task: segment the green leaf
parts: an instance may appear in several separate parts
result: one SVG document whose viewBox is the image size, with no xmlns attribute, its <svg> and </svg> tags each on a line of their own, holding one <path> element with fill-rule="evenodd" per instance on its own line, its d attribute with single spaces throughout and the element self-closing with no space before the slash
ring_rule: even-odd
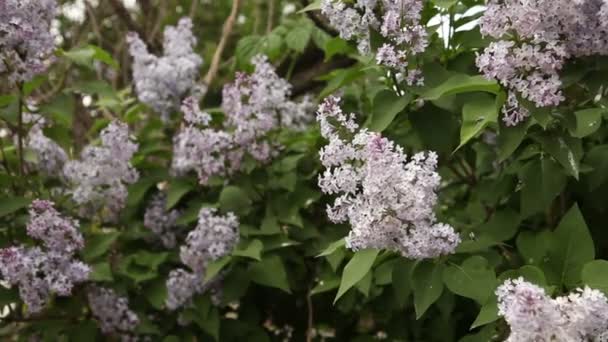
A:
<svg viewBox="0 0 608 342">
<path fill-rule="evenodd" d="M 504 283 L 508 279 L 515 279 L 523 277 L 525 280 L 540 286 L 547 287 L 547 281 L 545 276 L 542 270 L 535 266 L 529 265 L 525 265 L 518 269 L 508 270 L 502 273 L 498 278 L 498 283 Z"/>
<path fill-rule="evenodd" d="M 479 93 L 471 96 L 464 105 L 462 111 L 463 117 L 463 121 L 460 134 L 460 146 L 456 149 L 458 149 L 467 144 L 472 139 L 477 136 L 491 123 L 496 123 L 502 103 L 498 104 L 496 98 L 487 94 Z"/>
<path fill-rule="evenodd" d="M 298 25 L 286 35 L 285 40 L 286 45 L 291 49 L 296 51 L 300 53 L 304 52 L 310 41 L 312 33 L 312 27 L 309 25 Z"/>
<path fill-rule="evenodd" d="M 547 231 L 536 232 L 524 231 L 517 236 L 516 244 L 519 252 L 526 263 L 538 265 L 541 263 L 548 251 L 551 237 L 551 233 Z"/>
<path fill-rule="evenodd" d="M 422 96 L 425 100 L 437 100 L 442 97 L 452 95 L 469 92 L 474 92 L 481 91 L 496 94 L 500 91 L 500 86 L 495 81 L 489 80 L 484 77 L 479 75 L 475 76 L 471 76 L 463 74 L 458 74 L 451 77 L 447 80 L 439 85 L 426 91 Z"/>
<path fill-rule="evenodd" d="M 264 258 L 262 261 L 254 263 L 249 270 L 250 277 L 253 282 L 265 286 L 277 288 L 289 293 L 291 293 L 286 271 L 283 263 L 280 257 L 273 255 Z"/>
<path fill-rule="evenodd" d="M 320 0 L 314 0 L 313 2 L 309 4 L 298 12 L 298 13 L 302 13 L 310 11 L 319 10 L 321 9 L 321 5 L 322 1 Z"/>
<path fill-rule="evenodd" d="M 414 304 L 416 315 L 416 319 L 419 319 L 428 309 L 431 305 L 437 301 L 443 292 L 444 284 L 442 277 L 444 266 L 443 264 L 437 264 L 428 261 L 424 261 L 416 265 L 411 275 L 411 278 L 414 296 Z"/>
<path fill-rule="evenodd" d="M 541 156 L 540 160 L 535 159 L 525 165 L 522 170 L 521 181 L 523 185 L 521 192 L 521 211 L 523 218 L 528 217 L 538 212 L 543 212 L 552 206 L 553 201 L 565 188 L 567 181 L 567 176 L 559 165 L 550 156 Z"/>
<path fill-rule="evenodd" d="M 91 280 L 99 282 L 106 281 L 113 281 L 114 279 L 112 275 L 112 273 L 110 265 L 108 262 L 103 262 L 95 264 L 91 265 L 92 271 L 90 277 Z"/>
<path fill-rule="evenodd" d="M 364 278 L 366 274 L 370 271 L 379 252 L 377 249 L 366 249 L 357 252 L 344 268 L 339 289 L 334 301 L 334 303 L 348 291 L 352 287 L 362 279 Z"/>
<path fill-rule="evenodd" d="M 156 278 L 158 275 L 158 268 L 168 257 L 170 253 L 153 253 L 145 251 L 140 251 L 123 258 L 118 264 L 117 271 L 138 283 Z"/>
<path fill-rule="evenodd" d="M 372 272 L 368 272 L 362 279 L 355 284 L 355 287 L 366 297 L 368 297 L 372 282 L 373 278 Z"/>
<path fill-rule="evenodd" d="M 553 234 L 553 238 L 549 247 L 546 264 L 551 273 L 547 273 L 547 276 L 552 276 L 552 281 L 558 285 L 575 286 L 580 282 L 582 269 L 585 264 L 593 260 L 595 256 L 594 244 L 584 219 L 579 209 L 578 205 L 575 204 L 566 214 Z"/>
<path fill-rule="evenodd" d="M 602 121 L 602 114 L 606 112 L 605 109 L 597 108 L 592 108 L 574 112 L 574 115 L 576 119 L 576 128 L 573 130 L 571 130 L 571 134 L 575 137 L 582 138 L 590 135 L 594 133 L 598 130 L 601 125 Z"/>
<path fill-rule="evenodd" d="M 581 140 L 567 136 L 562 136 L 544 135 L 536 138 L 541 142 L 543 149 L 553 156 L 564 168 L 572 176 L 578 180 L 580 169 L 580 161 L 582 158 L 583 153 Z"/>
<path fill-rule="evenodd" d="M 144 287 L 143 292 L 144 296 L 153 307 L 158 310 L 163 310 L 165 307 L 165 303 L 167 296 L 166 279 L 161 278 L 151 282 Z"/>
<path fill-rule="evenodd" d="M 70 127 L 72 126 L 73 116 L 76 107 L 75 100 L 73 95 L 64 94 L 60 94 L 57 96 L 53 97 L 51 101 L 41 106 L 40 110 L 41 112 L 49 115 L 53 120 L 53 121 L 63 125 L 63 126 Z"/>
<path fill-rule="evenodd" d="M 311 290 L 310 295 L 312 296 L 314 295 L 323 293 L 334 290 L 334 289 L 339 288 L 338 287 L 340 283 L 340 279 L 337 277 L 333 277 L 327 280 L 320 280 L 316 286 Z"/>
<path fill-rule="evenodd" d="M 159 180 L 155 177 L 151 178 L 147 177 L 141 179 L 137 182 L 129 186 L 128 191 L 127 205 L 132 206 L 137 205 L 142 202 L 148 190 L 152 188 Z"/>
<path fill-rule="evenodd" d="M 451 265 L 444 269 L 443 274 L 443 279 L 445 284 L 449 290 L 458 295 L 475 300 L 482 306 L 492 294 L 496 287 L 496 276 L 493 270 L 489 267 L 486 259 L 480 256 L 472 256 L 466 260 L 459 266 L 455 265 Z"/>
<path fill-rule="evenodd" d="M 433 0 L 433 3 L 438 7 L 444 9 L 448 9 L 450 8 L 457 3 L 458 3 L 458 0 Z"/>
<path fill-rule="evenodd" d="M 596 189 L 607 181 L 608 181 L 608 145 L 599 145 L 591 148 L 587 153 L 584 160 L 585 164 L 590 166 L 594 169 L 585 176 L 588 185 L 588 189 L 592 191 Z"/>
<path fill-rule="evenodd" d="M 497 299 L 495 295 L 492 295 L 484 305 L 482 306 L 478 315 L 470 328 L 471 330 L 484 325 L 491 323 L 499 319 L 498 312 Z"/>
<path fill-rule="evenodd" d="M 354 81 L 361 77 L 365 76 L 365 73 L 360 67 L 356 66 L 351 68 L 334 70 L 328 75 L 325 78 L 329 80 L 326 86 L 319 95 L 319 98 L 323 98 L 333 93 L 337 90 Z"/>
<path fill-rule="evenodd" d="M 92 234 L 86 237 L 86 242 L 85 247 L 83 251 L 83 257 L 85 261 L 90 261 L 105 254 L 119 237 L 121 233 L 115 232 L 110 233 L 106 233 Z"/>
<path fill-rule="evenodd" d="M 338 55 L 346 55 L 352 51 L 352 47 L 348 43 L 348 42 L 343 39 L 339 37 L 334 37 L 327 40 L 323 48 L 325 55 L 325 61 L 329 61 L 333 56 Z"/>
<path fill-rule="evenodd" d="M 231 255 L 245 257 L 260 261 L 261 259 L 261 253 L 264 247 L 262 241 L 256 239 L 249 242 L 246 246 L 240 245 Z"/>
<path fill-rule="evenodd" d="M 594 260 L 584 265 L 582 272 L 582 280 L 584 284 L 596 289 L 601 290 L 604 294 L 608 294 L 608 261 L 604 260 Z"/>
<path fill-rule="evenodd" d="M 489 221 L 479 225 L 470 232 L 475 236 L 472 240 L 465 240 L 458 246 L 457 251 L 460 253 L 468 253 L 482 251 L 490 247 L 512 238 L 516 233 L 521 221 L 520 216 L 512 210 L 507 209 L 498 211 L 491 217 Z"/>
<path fill-rule="evenodd" d="M 166 205 L 166 209 L 169 210 L 173 208 L 184 196 L 195 189 L 195 185 L 190 182 L 186 180 L 178 180 L 171 181 L 167 195 Z"/>
<path fill-rule="evenodd" d="M 225 268 L 225 266 L 229 264 L 233 257 L 229 256 L 225 256 L 208 264 L 206 268 L 204 281 L 207 282 L 212 279 L 221 272 L 221 270 Z"/>
<path fill-rule="evenodd" d="M 75 48 L 69 51 L 63 51 L 63 55 L 68 59 L 77 64 L 88 68 L 94 70 L 94 61 L 100 61 L 110 66 L 115 69 L 119 69 L 119 65 L 117 61 L 113 59 L 111 54 L 104 50 L 96 46 L 92 45 L 87 45 L 89 46 L 83 47 Z"/>
<path fill-rule="evenodd" d="M 221 209 L 225 212 L 233 212 L 238 215 L 243 215 L 249 212 L 251 207 L 252 201 L 242 189 L 238 187 L 234 186 L 228 186 L 223 188 L 219 198 L 219 204 Z"/>
<path fill-rule="evenodd" d="M 370 123 L 369 123 L 368 128 L 373 131 L 380 132 L 384 131 L 392 122 L 399 113 L 402 112 L 411 100 L 411 95 L 399 96 L 392 90 L 385 89 L 377 93 L 373 101 L 373 111 Z"/>
<path fill-rule="evenodd" d="M 514 126 L 507 126 L 500 120 L 499 130 L 499 134 L 497 139 L 498 157 L 498 162 L 503 162 L 513 154 L 521 144 L 526 136 L 527 131 L 530 125 L 530 120 L 523 122 L 518 125 Z"/>
<path fill-rule="evenodd" d="M 28 207 L 32 200 L 26 198 L 20 197 L 2 197 L 0 200 L 0 218 L 13 213 L 21 209 Z"/>
<path fill-rule="evenodd" d="M 392 281 L 392 285 L 395 296 L 397 303 L 397 308 L 403 308 L 412 292 L 412 283 L 410 279 L 411 272 L 414 264 L 413 262 L 399 258 L 393 268 Z"/>
<path fill-rule="evenodd" d="M 325 250 L 316 256 L 316 257 L 320 257 L 327 256 L 332 254 L 338 250 L 344 248 L 346 244 L 346 242 L 344 238 L 341 239 L 336 241 L 335 241 L 328 246 Z"/>
</svg>

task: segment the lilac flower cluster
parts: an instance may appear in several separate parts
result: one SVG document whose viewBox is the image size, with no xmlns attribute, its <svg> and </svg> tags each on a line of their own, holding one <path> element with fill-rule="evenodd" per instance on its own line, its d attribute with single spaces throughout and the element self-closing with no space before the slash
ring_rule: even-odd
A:
<svg viewBox="0 0 608 342">
<path fill-rule="evenodd" d="M 175 174 L 182 174 L 192 171 L 196 171 L 202 184 L 206 184 L 212 175 L 227 176 L 240 169 L 243 158 L 247 154 L 261 162 L 266 162 L 277 154 L 277 146 L 266 139 L 269 133 L 279 127 L 297 130 L 303 129 L 312 119 L 312 102 L 307 96 L 300 102 L 290 101 L 291 85 L 284 79 L 280 78 L 265 56 L 256 56 L 252 61 L 255 71 L 251 74 L 238 73 L 234 83 L 226 85 L 223 90 L 222 108 L 226 116 L 222 129 L 200 128 L 196 126 L 207 126 L 211 120 L 208 114 L 201 111 L 196 100 L 191 98 L 186 100 L 182 108 L 187 125 L 174 139 L 174 157 L 172 169 Z"/>
<path fill-rule="evenodd" d="M 25 140 L 25 146 L 36 155 L 37 161 L 33 166 L 46 175 L 57 177 L 62 175 L 62 170 L 68 159 L 68 157 L 64 149 L 51 139 L 45 136 L 41 127 L 36 125 L 31 128 Z"/>
<path fill-rule="evenodd" d="M 51 139 L 44 135 L 43 128 L 47 126 L 47 121 L 41 116 L 37 114 L 24 113 L 23 119 L 25 124 L 33 124 L 24 140 L 24 146 L 32 152 L 33 152 L 37 160 L 34 162 L 29 162 L 28 166 L 41 172 L 49 176 L 57 177 L 61 177 L 63 168 L 68 159 L 68 156 L 64 149 Z"/>
<path fill-rule="evenodd" d="M 152 231 L 160 240 L 165 248 L 173 248 L 176 244 L 176 232 L 177 226 L 176 222 L 180 216 L 180 212 L 177 210 L 173 210 L 167 211 L 166 206 L 167 202 L 165 194 L 161 193 L 155 195 L 144 213 L 144 226 Z"/>
<path fill-rule="evenodd" d="M 0 271 L 5 281 L 14 286 L 18 286 L 21 298 L 27 306 L 29 313 L 36 313 L 41 311 L 46 305 L 52 295 L 65 296 L 71 295 L 74 286 L 87 280 L 90 273 L 89 266 L 73 258 L 75 253 L 84 247 L 84 240 L 78 229 L 78 222 L 61 216 L 55 209 L 53 203 L 45 200 L 35 200 L 30 207 L 30 219 L 27 225 L 27 234 L 32 238 L 41 240 L 43 248 L 35 247 L 14 246 L 0 250 Z"/>
<path fill-rule="evenodd" d="M 549 341 L 578 342 L 589 341 L 597 338 L 608 329 L 608 300 L 604 294 L 599 291 L 590 288 L 578 289 L 567 295 L 553 299 L 546 294 L 544 289 L 526 281 L 522 277 L 514 280 L 510 279 L 506 281 L 497 289 L 499 315 L 503 317 L 511 328 L 511 333 L 506 342 L 533 341 Z"/>
<path fill-rule="evenodd" d="M 188 266 L 191 272 L 183 269 L 176 269 L 171 272 L 167 281 L 168 296 L 166 302 L 168 309 L 174 310 L 188 303 L 194 295 L 203 293 L 212 289 L 217 289 L 217 282 L 213 281 L 205 283 L 203 280 L 207 266 L 210 262 L 217 260 L 231 253 L 239 240 L 238 219 L 234 214 L 230 213 L 225 216 L 218 215 L 216 209 L 204 208 L 199 212 L 198 224 L 196 228 L 188 234 L 185 244 L 180 248 L 180 257 L 184 265 Z"/>
<path fill-rule="evenodd" d="M 344 114 L 339 105 L 340 98 L 329 97 L 320 105 L 317 118 L 320 123 L 322 135 L 330 141 L 320 152 L 321 163 L 328 169 L 319 177 L 319 186 L 325 194 L 341 194 L 327 210 L 329 218 L 334 222 L 350 222 L 352 229 L 346 240 L 348 248 L 355 250 L 370 248 L 386 249 L 396 251 L 409 258 L 416 259 L 431 258 L 452 253 L 460 242 L 460 237 L 450 225 L 436 222 L 434 210 L 437 200 L 436 190 L 440 183 L 440 177 L 436 171 L 437 163 L 437 155 L 433 152 L 417 154 L 410 158 L 405 155 L 402 148 L 379 134 L 360 129 L 355 120 L 355 114 Z"/>
<path fill-rule="evenodd" d="M 503 110 L 505 124 L 512 126 L 522 121 L 529 115 L 528 111 L 519 104 L 516 94 L 540 107 L 555 106 L 564 101 L 559 73 L 569 58 L 608 54 L 608 17 L 601 11 L 606 11 L 608 6 L 604 0 L 582 0 L 578 1 L 564 0 L 553 1 L 547 0 L 522 1 L 516 0 L 493 0 L 488 3 L 487 9 L 480 21 L 481 33 L 498 40 L 489 45 L 477 58 L 477 66 L 488 78 L 496 79 L 510 91 L 509 99 Z"/>
<path fill-rule="evenodd" d="M 129 309 L 128 298 L 119 296 L 112 289 L 95 286 L 90 286 L 87 292 L 87 295 L 90 309 L 92 314 L 99 323 L 103 333 L 109 335 L 118 335 L 124 338 L 122 340 L 128 339 L 130 333 L 134 332 L 139 323 L 139 319 L 136 313 Z"/>
<path fill-rule="evenodd" d="M 128 193 L 126 185 L 136 182 L 139 177 L 137 170 L 131 165 L 130 161 L 138 148 L 137 144 L 131 141 L 128 126 L 120 121 L 114 121 L 101 132 L 101 146 L 88 145 L 82 152 L 80 161 L 69 161 L 64 168 L 64 176 L 73 185 L 72 194 L 73 200 L 82 207 L 82 216 L 91 216 L 103 209 L 104 218 L 111 221 L 116 219 L 120 211 L 125 205 Z"/>
<path fill-rule="evenodd" d="M 183 98 L 189 94 L 197 91 L 196 84 L 199 69 L 203 62 L 202 58 L 193 51 L 197 41 L 192 32 L 192 23 L 190 19 L 182 18 L 176 27 L 168 26 L 165 30 L 163 44 L 164 55 L 160 57 L 150 54 L 145 44 L 136 33 L 129 33 L 127 39 L 130 49 L 130 53 L 134 60 L 133 67 L 133 77 L 139 100 L 149 106 L 162 115 L 163 120 L 167 120 L 172 110 L 178 109 Z"/>
<path fill-rule="evenodd" d="M 347 40 L 357 40 L 359 51 L 364 54 L 372 53 L 370 29 L 376 31 L 387 41 L 375 53 L 377 63 L 396 70 L 406 80 L 409 85 L 421 85 L 423 81 L 420 71 L 410 66 L 411 59 L 425 51 L 428 44 L 426 29 L 421 23 L 421 14 L 423 7 L 423 1 L 419 0 L 357 0 L 350 6 L 341 0 L 322 0 L 322 12 L 329 20 L 331 25 L 338 30 L 341 37 Z"/>
<path fill-rule="evenodd" d="M 0 76 L 8 76 L 8 80 L 12 83 L 28 81 L 34 76 L 43 73 L 48 67 L 55 46 L 54 38 L 50 32 L 51 22 L 56 15 L 56 0 L 2 0 L 0 4 Z"/>
</svg>

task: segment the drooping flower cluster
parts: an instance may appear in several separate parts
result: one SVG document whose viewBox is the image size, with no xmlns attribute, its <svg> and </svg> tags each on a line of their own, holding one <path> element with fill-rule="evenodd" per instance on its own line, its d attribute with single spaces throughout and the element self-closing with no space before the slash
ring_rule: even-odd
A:
<svg viewBox="0 0 608 342">
<path fill-rule="evenodd" d="M 43 128 L 47 126 L 46 120 L 38 114 L 24 113 L 24 123 L 32 125 L 27 135 L 24 140 L 24 146 L 32 152 L 33 152 L 37 159 L 35 163 L 33 162 L 28 163 L 29 167 L 36 169 L 49 176 L 59 177 L 62 176 L 63 168 L 68 159 L 68 156 L 64 149 L 51 139 L 44 135 Z"/>
<path fill-rule="evenodd" d="M 29 313 L 37 313 L 43 309 L 52 295 L 65 296 L 71 295 L 74 286 L 87 280 L 90 273 L 89 266 L 75 259 L 73 255 L 84 247 L 84 240 L 78 229 L 78 222 L 61 216 L 56 210 L 53 203 L 45 200 L 35 200 L 30 207 L 30 219 L 27 225 L 27 234 L 31 237 L 42 241 L 42 247 L 33 247 L 15 246 L 0 250 L 0 272 L 4 280 L 10 284 L 19 287 L 20 296 L 27 306 Z"/>
<path fill-rule="evenodd" d="M 481 34 L 498 40 L 489 45 L 477 58 L 477 66 L 489 78 L 497 80 L 510 91 L 508 102 L 503 109 L 505 124 L 512 126 L 524 120 L 529 115 L 529 111 L 521 106 L 516 95 L 531 102 L 538 107 L 555 106 L 564 101 L 560 71 L 569 58 L 608 54 L 608 17 L 601 13 L 607 9 L 605 0 L 536 0 L 530 1 L 508 0 L 493 0 L 488 3 L 487 9 L 480 21 Z"/>
<path fill-rule="evenodd" d="M 339 105 L 340 98 L 329 97 L 320 105 L 317 118 L 320 123 L 322 135 L 330 141 L 320 152 L 321 162 L 327 169 L 319 178 L 319 185 L 324 193 L 340 195 L 327 210 L 329 218 L 334 222 L 349 222 L 352 229 L 346 240 L 348 247 L 354 250 L 369 248 L 386 249 L 396 251 L 409 258 L 416 259 L 431 258 L 452 253 L 460 242 L 460 237 L 450 225 L 436 222 L 434 210 L 437 200 L 436 190 L 440 183 L 440 177 L 436 171 L 438 157 L 433 152 L 417 154 L 410 158 L 405 155 L 402 148 L 379 134 L 360 129 L 353 114 L 344 114 Z"/>
<path fill-rule="evenodd" d="M 111 335 L 119 335 L 124 339 L 134 332 L 139 323 L 139 319 L 136 313 L 129 309 L 128 297 L 119 296 L 113 289 L 95 286 L 88 287 L 87 295 L 90 308 L 93 316 L 100 323 L 100 328 L 104 334 Z"/>
<path fill-rule="evenodd" d="M 419 0 L 357 0 L 350 6 L 341 0 L 322 0 L 322 12 L 329 20 L 331 25 L 339 31 L 340 36 L 344 39 L 357 41 L 359 51 L 364 54 L 375 53 L 377 63 L 384 65 L 397 71 L 405 78 L 409 85 L 422 84 L 423 80 L 418 69 L 410 65 L 412 60 L 426 49 L 428 42 L 426 30 L 421 23 L 421 14 L 423 7 L 423 1 Z M 386 42 L 376 51 L 372 51 L 370 30 L 374 30 L 382 36 Z"/>
<path fill-rule="evenodd" d="M 50 32 L 51 22 L 56 15 L 56 0 L 2 0 L 0 4 L 0 77 L 7 76 L 10 83 L 29 81 L 33 76 L 43 73 L 50 63 L 50 59 L 55 46 L 53 37 Z"/>
<path fill-rule="evenodd" d="M 542 288 L 526 281 L 522 278 L 506 280 L 497 290 L 499 315 L 503 317 L 512 329 L 507 342 L 533 341 L 580 342 L 589 341 L 597 338 L 608 329 L 608 300 L 604 294 L 599 291 L 590 288 L 578 289 L 567 295 L 553 299 L 547 295 Z"/>
<path fill-rule="evenodd" d="M 268 140 L 268 133 L 281 126 L 296 130 L 304 128 L 312 119 L 312 102 L 307 96 L 300 102 L 290 100 L 291 86 L 285 79 L 280 78 L 265 56 L 257 56 L 251 60 L 256 70 L 250 75 L 242 73 L 237 74 L 235 82 L 224 86 L 222 106 L 226 119 L 221 129 L 205 128 L 201 129 L 197 126 L 207 126 L 212 119 L 208 114 L 201 111 L 196 100 L 191 98 L 187 99 L 182 107 L 187 125 L 174 139 L 174 156 L 172 169 L 175 174 L 182 174 L 192 171 L 196 171 L 202 184 L 206 184 L 212 175 L 227 176 L 240 169 L 243 158 L 247 154 L 261 162 L 266 162 L 276 154 L 277 146 Z"/>
<path fill-rule="evenodd" d="M 139 177 L 137 170 L 131 165 L 130 161 L 138 148 L 137 144 L 131 141 L 128 126 L 120 121 L 114 121 L 101 132 L 101 146 L 88 145 L 82 152 L 80 161 L 69 161 L 64 168 L 64 174 L 67 180 L 73 185 L 72 194 L 73 200 L 82 207 L 82 216 L 91 216 L 103 209 L 104 218 L 111 221 L 116 219 L 121 209 L 125 206 L 128 193 L 126 185 L 136 182 Z"/>
<path fill-rule="evenodd" d="M 178 109 L 183 98 L 194 92 L 198 91 L 195 85 L 203 59 L 193 51 L 197 41 L 192 32 L 192 23 L 190 19 L 182 18 L 176 27 L 168 26 L 164 33 L 163 48 L 164 52 L 163 56 L 159 57 L 149 53 L 145 44 L 136 33 L 129 33 L 127 40 L 130 47 L 130 53 L 134 60 L 133 65 L 133 78 L 137 94 L 140 101 L 146 104 L 162 115 L 163 120 L 167 120 L 172 110 Z"/>
<path fill-rule="evenodd" d="M 152 231 L 160 240 L 165 248 L 173 248 L 176 244 L 176 234 L 177 226 L 176 222 L 180 216 L 180 212 L 177 210 L 173 210 L 167 211 L 166 206 L 167 202 L 165 194 L 161 193 L 155 195 L 144 213 L 144 226 Z"/>
<path fill-rule="evenodd" d="M 174 310 L 188 303 L 194 295 L 203 293 L 216 287 L 217 283 L 213 281 L 209 282 L 203 281 L 208 264 L 231 253 L 239 240 L 238 223 L 237 217 L 231 213 L 224 216 L 218 215 L 216 209 L 204 208 L 199 213 L 198 223 L 196 228 L 188 234 L 185 244 L 180 248 L 180 257 L 183 264 L 187 266 L 191 271 L 180 269 L 173 270 L 170 274 L 167 283 L 168 294 L 166 304 L 170 310 Z"/>
</svg>

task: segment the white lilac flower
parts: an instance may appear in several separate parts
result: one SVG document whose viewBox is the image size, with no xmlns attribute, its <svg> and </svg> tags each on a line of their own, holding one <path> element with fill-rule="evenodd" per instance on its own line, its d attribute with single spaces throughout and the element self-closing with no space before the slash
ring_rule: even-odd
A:
<svg viewBox="0 0 608 342">
<path fill-rule="evenodd" d="M 21 298 L 27 306 L 28 313 L 37 313 L 45 307 L 52 295 L 65 296 L 71 295 L 74 286 L 87 280 L 91 271 L 89 266 L 75 259 L 73 255 L 84 247 L 84 240 L 82 235 L 78 230 L 78 222 L 64 217 L 54 209 L 54 203 L 43 200 L 35 200 L 30 207 L 30 219 L 27 225 L 27 234 L 34 239 L 41 240 L 44 248 L 17 246 L 0 249 L 0 272 L 4 280 L 14 286 L 18 286 Z"/>
<path fill-rule="evenodd" d="M 600 291 L 588 288 L 578 289 L 571 293 L 554 299 L 548 296 L 542 288 L 526 281 L 521 277 L 517 279 L 507 279 L 497 290 L 499 315 L 503 317 L 509 325 L 511 331 L 507 342 L 533 341 L 584 342 L 599 338 L 608 328 L 608 299 Z"/>
<path fill-rule="evenodd" d="M 136 313 L 129 309 L 128 297 L 119 296 L 113 289 L 95 286 L 90 286 L 87 292 L 89 307 L 93 316 L 99 323 L 101 331 L 107 335 L 125 335 L 134 332 L 139 323 L 139 319 Z"/>
<path fill-rule="evenodd" d="M 322 134 L 330 143 L 320 151 L 321 162 L 327 169 L 319 178 L 319 186 L 324 193 L 339 195 L 327 211 L 329 218 L 334 222 L 349 222 L 352 230 L 346 240 L 347 246 L 353 250 L 369 248 L 386 249 L 396 251 L 409 258 L 416 259 L 430 258 L 452 253 L 460 242 L 460 237 L 449 225 L 436 222 L 434 208 L 437 202 L 436 190 L 440 183 L 440 177 L 436 171 L 437 163 L 437 155 L 433 152 L 417 154 L 409 158 L 404 154 L 403 149 L 379 134 L 360 129 L 354 120 L 354 114 L 344 114 L 339 105 L 340 98 L 328 97 L 319 108 L 318 113 Z"/>
<path fill-rule="evenodd" d="M 48 67 L 52 58 L 52 54 L 55 48 L 54 39 L 51 33 L 51 23 L 56 14 L 57 5 L 55 0 L 2 0 L 0 4 L 0 77 L 7 76 L 10 83 L 30 81 L 35 75 L 43 73 Z"/>
<path fill-rule="evenodd" d="M 423 1 L 419 0 L 358 0 L 352 4 L 348 4 L 342 0 L 323 0 L 321 10 L 328 19 L 330 23 L 339 33 L 341 38 L 348 40 L 353 40 L 357 42 L 359 51 L 364 54 L 375 54 L 377 63 L 388 67 L 394 70 L 407 80 L 409 85 L 420 85 L 424 81 L 419 77 L 409 77 L 409 73 L 416 72 L 416 68 L 410 65 L 410 61 L 425 50 L 428 44 L 428 39 L 426 29 L 421 23 L 421 14 L 423 7 Z M 385 40 L 383 46 L 376 51 L 372 51 L 370 29 L 378 32 Z"/>
<path fill-rule="evenodd" d="M 64 174 L 69 183 L 73 186 L 72 193 L 73 200 L 82 207 L 82 215 L 91 216 L 102 210 L 104 218 L 111 221 L 116 219 L 120 211 L 126 204 L 127 193 L 127 185 L 136 182 L 139 177 L 137 170 L 131 165 L 130 161 L 139 146 L 132 141 L 129 135 L 128 125 L 118 121 L 114 121 L 101 132 L 101 146 L 88 145 L 81 153 L 81 161 L 69 161 L 64 168 Z"/>
<path fill-rule="evenodd" d="M 149 53 L 145 43 L 134 33 L 129 33 L 127 39 L 130 49 L 130 53 L 133 58 L 133 79 L 139 100 L 147 105 L 160 114 L 163 120 L 167 120 L 172 110 L 177 110 L 185 97 L 198 91 L 196 83 L 203 60 L 194 50 L 197 40 L 192 31 L 192 23 L 190 19 L 182 18 L 176 27 L 168 26 L 165 30 L 163 44 L 164 54 L 159 57 Z"/>
<path fill-rule="evenodd" d="M 166 197 L 162 192 L 153 197 L 144 214 L 144 226 L 152 231 L 162 243 L 165 248 L 174 248 L 176 244 L 176 231 L 178 227 L 176 222 L 179 218 L 181 214 L 178 210 L 167 210 L 166 207 L 167 202 Z"/>
<path fill-rule="evenodd" d="M 209 263 L 230 254 L 239 241 L 238 220 L 234 214 L 230 213 L 224 216 L 218 215 L 216 209 L 204 208 L 199 212 L 199 220 L 196 228 L 188 234 L 185 243 L 180 250 L 181 262 L 191 270 L 177 269 L 171 271 L 167 280 L 167 287 L 168 293 L 166 304 L 168 309 L 175 310 L 190 303 L 194 295 L 210 292 L 215 303 L 219 303 L 219 294 L 221 290 L 221 275 L 209 281 L 204 281 L 205 273 Z"/>
<path fill-rule="evenodd" d="M 501 1 L 493 0 L 488 3 L 486 11 L 480 21 L 481 33 L 497 40 L 489 45 L 484 52 L 477 56 L 477 66 L 488 78 L 497 80 L 511 92 L 515 92 L 539 107 L 554 106 L 560 104 L 564 99 L 559 72 L 570 58 L 608 54 L 608 17 L 606 13 L 608 6 L 605 0 L 536 0 L 530 1 L 508 0 Z M 504 120 L 509 125 L 515 125 L 528 115 L 511 115 L 525 112 L 513 108 L 513 101 L 508 102 Z"/>
</svg>

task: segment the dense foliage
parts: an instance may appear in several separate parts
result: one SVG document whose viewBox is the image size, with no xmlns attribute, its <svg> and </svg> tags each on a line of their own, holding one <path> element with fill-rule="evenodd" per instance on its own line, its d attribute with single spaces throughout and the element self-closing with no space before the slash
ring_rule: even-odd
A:
<svg viewBox="0 0 608 342">
<path fill-rule="evenodd" d="M 106 0 L 0 0 L 0 335 L 2 340 L 85 341 L 451 341 L 470 342 L 607 341 L 608 328 L 608 125 L 608 1 L 604 0 Z"/>
</svg>

